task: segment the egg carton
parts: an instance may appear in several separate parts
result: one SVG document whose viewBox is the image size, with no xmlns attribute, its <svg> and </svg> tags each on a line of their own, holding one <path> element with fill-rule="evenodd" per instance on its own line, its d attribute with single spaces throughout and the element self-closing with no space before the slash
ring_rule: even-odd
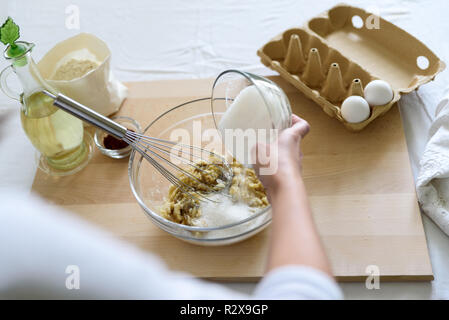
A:
<svg viewBox="0 0 449 320">
<path fill-rule="evenodd" d="M 347 5 L 338 5 L 308 21 L 303 28 L 293 28 L 285 31 L 271 40 L 258 50 L 258 54 L 263 64 L 278 72 L 281 76 L 322 107 L 325 113 L 339 120 L 350 131 L 360 131 L 375 119 L 384 114 L 400 99 L 401 94 L 413 91 L 421 85 L 430 81 L 445 68 L 445 64 L 421 42 L 403 30 L 378 16 L 361 9 Z M 348 123 L 342 116 L 340 107 L 345 98 L 352 95 L 363 96 L 364 87 L 370 82 L 379 78 L 389 83 L 393 90 L 393 98 L 388 104 L 377 106 L 370 106 L 370 117 L 364 121 L 357 123 Z"/>
</svg>

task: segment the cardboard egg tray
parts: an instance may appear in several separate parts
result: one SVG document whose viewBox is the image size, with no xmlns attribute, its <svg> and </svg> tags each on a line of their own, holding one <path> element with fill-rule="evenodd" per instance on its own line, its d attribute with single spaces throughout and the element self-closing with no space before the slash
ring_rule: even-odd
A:
<svg viewBox="0 0 449 320">
<path fill-rule="evenodd" d="M 402 93 L 407 93 L 430 81 L 445 68 L 445 64 L 421 42 L 403 30 L 383 19 L 362 9 L 346 5 L 339 5 L 306 22 L 303 28 L 288 29 L 264 45 L 258 52 L 263 64 L 278 72 L 285 79 L 322 107 L 325 113 L 341 121 L 348 130 L 355 131 L 361 130 L 378 117 L 386 113 L 400 98 Z M 363 96 L 363 89 L 369 82 L 376 79 L 382 79 L 390 84 L 394 93 L 392 101 L 385 105 L 377 106 L 370 106 L 371 110 L 369 118 L 360 123 L 349 123 L 342 117 L 340 107 L 345 98 L 351 95 Z"/>
</svg>

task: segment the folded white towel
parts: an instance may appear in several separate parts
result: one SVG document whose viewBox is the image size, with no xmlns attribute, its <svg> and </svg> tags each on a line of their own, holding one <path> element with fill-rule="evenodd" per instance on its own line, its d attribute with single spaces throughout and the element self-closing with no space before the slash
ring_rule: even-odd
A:
<svg viewBox="0 0 449 320">
<path fill-rule="evenodd" d="M 435 118 L 429 130 L 429 139 L 420 163 L 420 170 L 417 180 L 417 192 L 419 201 L 424 212 L 449 236 L 449 95 L 438 104 L 436 111 Z"/>
</svg>

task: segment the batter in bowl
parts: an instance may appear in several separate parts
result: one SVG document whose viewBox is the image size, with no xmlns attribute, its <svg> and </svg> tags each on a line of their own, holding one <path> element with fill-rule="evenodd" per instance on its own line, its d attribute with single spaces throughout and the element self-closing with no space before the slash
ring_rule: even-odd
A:
<svg viewBox="0 0 449 320">
<path fill-rule="evenodd" d="M 177 187 L 173 185 L 170 188 L 166 199 L 160 210 L 161 216 L 169 220 L 177 223 L 191 226 L 212 227 L 216 227 L 243 220 L 259 210 L 268 206 L 269 204 L 264 187 L 256 175 L 254 169 L 246 167 L 234 159 L 231 165 L 233 176 L 230 186 L 227 188 L 220 178 L 221 171 L 217 166 L 220 162 L 211 159 L 207 162 L 198 162 L 197 165 L 204 171 L 202 172 L 193 168 L 185 169 L 203 183 L 209 186 L 209 190 L 202 184 L 184 175 L 179 176 L 182 182 L 192 187 L 198 192 L 217 202 L 201 201 L 195 197 L 190 196 Z"/>
</svg>

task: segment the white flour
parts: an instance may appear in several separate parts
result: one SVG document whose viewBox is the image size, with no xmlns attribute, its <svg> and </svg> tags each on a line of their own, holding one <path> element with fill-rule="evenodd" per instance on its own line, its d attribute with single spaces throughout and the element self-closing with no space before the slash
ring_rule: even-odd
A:
<svg viewBox="0 0 449 320">
<path fill-rule="evenodd" d="M 101 63 L 98 59 L 96 55 L 86 48 L 77 50 L 72 51 L 66 55 L 56 63 L 55 68 L 51 77 L 50 76 L 51 80 L 65 80 L 67 81 L 83 77 L 87 73 L 92 70 L 97 68 Z"/>
<path fill-rule="evenodd" d="M 272 127 L 272 120 L 262 97 L 255 86 L 248 86 L 239 93 L 222 117 L 218 125 L 225 147 L 240 163 L 247 164 L 251 163 L 251 151 L 254 145 L 262 138 L 258 138 L 257 134 L 265 134 L 269 135 L 269 132 Z M 262 140 L 266 140 L 262 142 L 270 141 L 269 136 Z"/>
<path fill-rule="evenodd" d="M 90 60 L 85 60 L 71 59 L 64 64 L 59 67 L 52 78 L 52 80 L 72 80 L 83 76 L 90 71 L 98 67 L 99 64 L 97 62 Z"/>
<path fill-rule="evenodd" d="M 194 221 L 194 225 L 200 227 L 217 227 L 239 222 L 253 215 L 258 209 L 251 208 L 246 204 L 239 202 L 233 202 L 231 198 L 222 193 L 207 195 L 211 200 L 220 201 L 217 203 L 206 201 L 201 202 L 201 216 Z"/>
<path fill-rule="evenodd" d="M 218 127 L 221 133 L 226 149 L 241 163 L 246 164 L 251 164 L 251 149 L 261 138 L 250 134 L 246 136 L 244 141 L 230 137 L 227 134 L 238 135 L 237 130 L 264 130 L 267 134 L 264 142 L 268 142 L 272 138 L 269 131 L 272 127 L 272 116 L 269 112 L 261 95 L 256 87 L 254 85 L 246 87 L 242 90 L 227 109 L 220 121 Z M 201 202 L 201 216 L 193 222 L 195 226 L 204 227 L 217 227 L 239 222 L 250 217 L 260 210 L 260 208 L 251 208 L 246 204 L 239 201 L 232 201 L 232 197 L 227 194 L 227 189 L 219 193 L 208 195 L 210 199 L 220 201 L 216 203 L 208 201 Z M 276 104 L 276 97 L 268 96 L 270 104 Z M 241 227 L 249 229 L 253 224 L 253 221 Z M 280 115 L 276 115 L 276 120 Z M 275 108 L 276 111 L 281 108 Z"/>
</svg>

